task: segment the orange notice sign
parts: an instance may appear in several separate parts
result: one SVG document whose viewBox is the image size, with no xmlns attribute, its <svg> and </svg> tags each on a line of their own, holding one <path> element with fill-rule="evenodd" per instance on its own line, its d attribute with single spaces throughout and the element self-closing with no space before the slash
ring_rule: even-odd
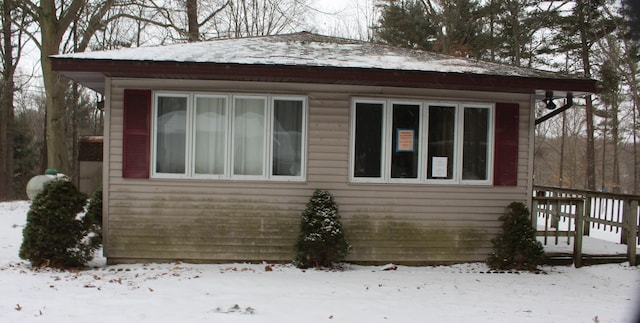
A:
<svg viewBox="0 0 640 323">
<path fill-rule="evenodd" d="M 414 129 L 397 129 L 397 139 L 396 152 L 414 152 Z"/>
</svg>

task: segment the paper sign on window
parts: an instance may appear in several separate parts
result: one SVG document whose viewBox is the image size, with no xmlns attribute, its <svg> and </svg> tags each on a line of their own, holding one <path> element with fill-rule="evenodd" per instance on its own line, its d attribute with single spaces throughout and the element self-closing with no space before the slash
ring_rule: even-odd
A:
<svg viewBox="0 0 640 323">
<path fill-rule="evenodd" d="M 414 136 L 415 130 L 411 129 L 397 129 L 396 152 L 414 152 Z"/>
<path fill-rule="evenodd" d="M 447 174 L 448 166 L 447 168 L 448 161 L 448 157 L 432 157 L 432 177 L 435 178 L 447 178 Z"/>
</svg>

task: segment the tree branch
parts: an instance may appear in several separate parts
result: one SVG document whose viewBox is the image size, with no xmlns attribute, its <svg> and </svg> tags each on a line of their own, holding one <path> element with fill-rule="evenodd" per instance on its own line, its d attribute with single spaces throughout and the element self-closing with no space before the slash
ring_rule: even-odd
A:
<svg viewBox="0 0 640 323">
<path fill-rule="evenodd" d="M 212 19 L 223 10 L 230 4 L 230 0 L 227 0 L 221 7 L 214 11 L 208 16 L 200 23 L 199 22 L 198 26 L 201 27 Z"/>
</svg>

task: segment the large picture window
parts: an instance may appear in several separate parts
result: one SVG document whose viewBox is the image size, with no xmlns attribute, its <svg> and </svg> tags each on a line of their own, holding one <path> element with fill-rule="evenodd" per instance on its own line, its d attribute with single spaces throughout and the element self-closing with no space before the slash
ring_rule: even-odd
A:
<svg viewBox="0 0 640 323">
<path fill-rule="evenodd" d="M 227 94 L 173 93 L 157 92 L 155 96 L 153 127 L 153 164 L 152 173 L 154 177 L 165 178 L 263 179 L 290 180 L 303 180 L 305 175 L 306 99 L 298 97 L 247 96 Z"/>
<path fill-rule="evenodd" d="M 492 130 L 493 105 L 483 104 L 412 102 L 398 102 L 391 100 L 354 100 L 352 108 L 351 169 L 350 177 L 352 182 L 399 182 L 442 183 L 491 184 Z"/>
</svg>

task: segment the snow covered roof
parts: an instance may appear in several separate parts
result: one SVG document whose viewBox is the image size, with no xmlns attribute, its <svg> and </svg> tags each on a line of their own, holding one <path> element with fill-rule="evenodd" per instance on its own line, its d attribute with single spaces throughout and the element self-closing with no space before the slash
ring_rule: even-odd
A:
<svg viewBox="0 0 640 323">
<path fill-rule="evenodd" d="M 152 47 L 130 48 L 115 50 L 77 53 L 52 56 L 54 69 L 72 78 L 74 73 L 78 76 L 78 72 L 103 72 L 112 73 L 116 63 L 144 63 L 147 68 L 159 64 L 175 63 L 186 64 L 230 64 L 244 66 L 296 67 L 370 70 L 469 75 L 477 75 L 558 80 L 578 79 L 577 77 L 532 69 L 515 67 L 499 64 L 450 56 L 424 51 L 407 49 L 342 38 L 324 36 L 305 32 L 292 34 L 219 40 Z M 73 63 L 64 62 L 94 62 L 93 67 L 101 66 L 104 71 L 70 68 Z M 580 91 L 589 91 L 589 89 L 574 89 Z"/>
</svg>

